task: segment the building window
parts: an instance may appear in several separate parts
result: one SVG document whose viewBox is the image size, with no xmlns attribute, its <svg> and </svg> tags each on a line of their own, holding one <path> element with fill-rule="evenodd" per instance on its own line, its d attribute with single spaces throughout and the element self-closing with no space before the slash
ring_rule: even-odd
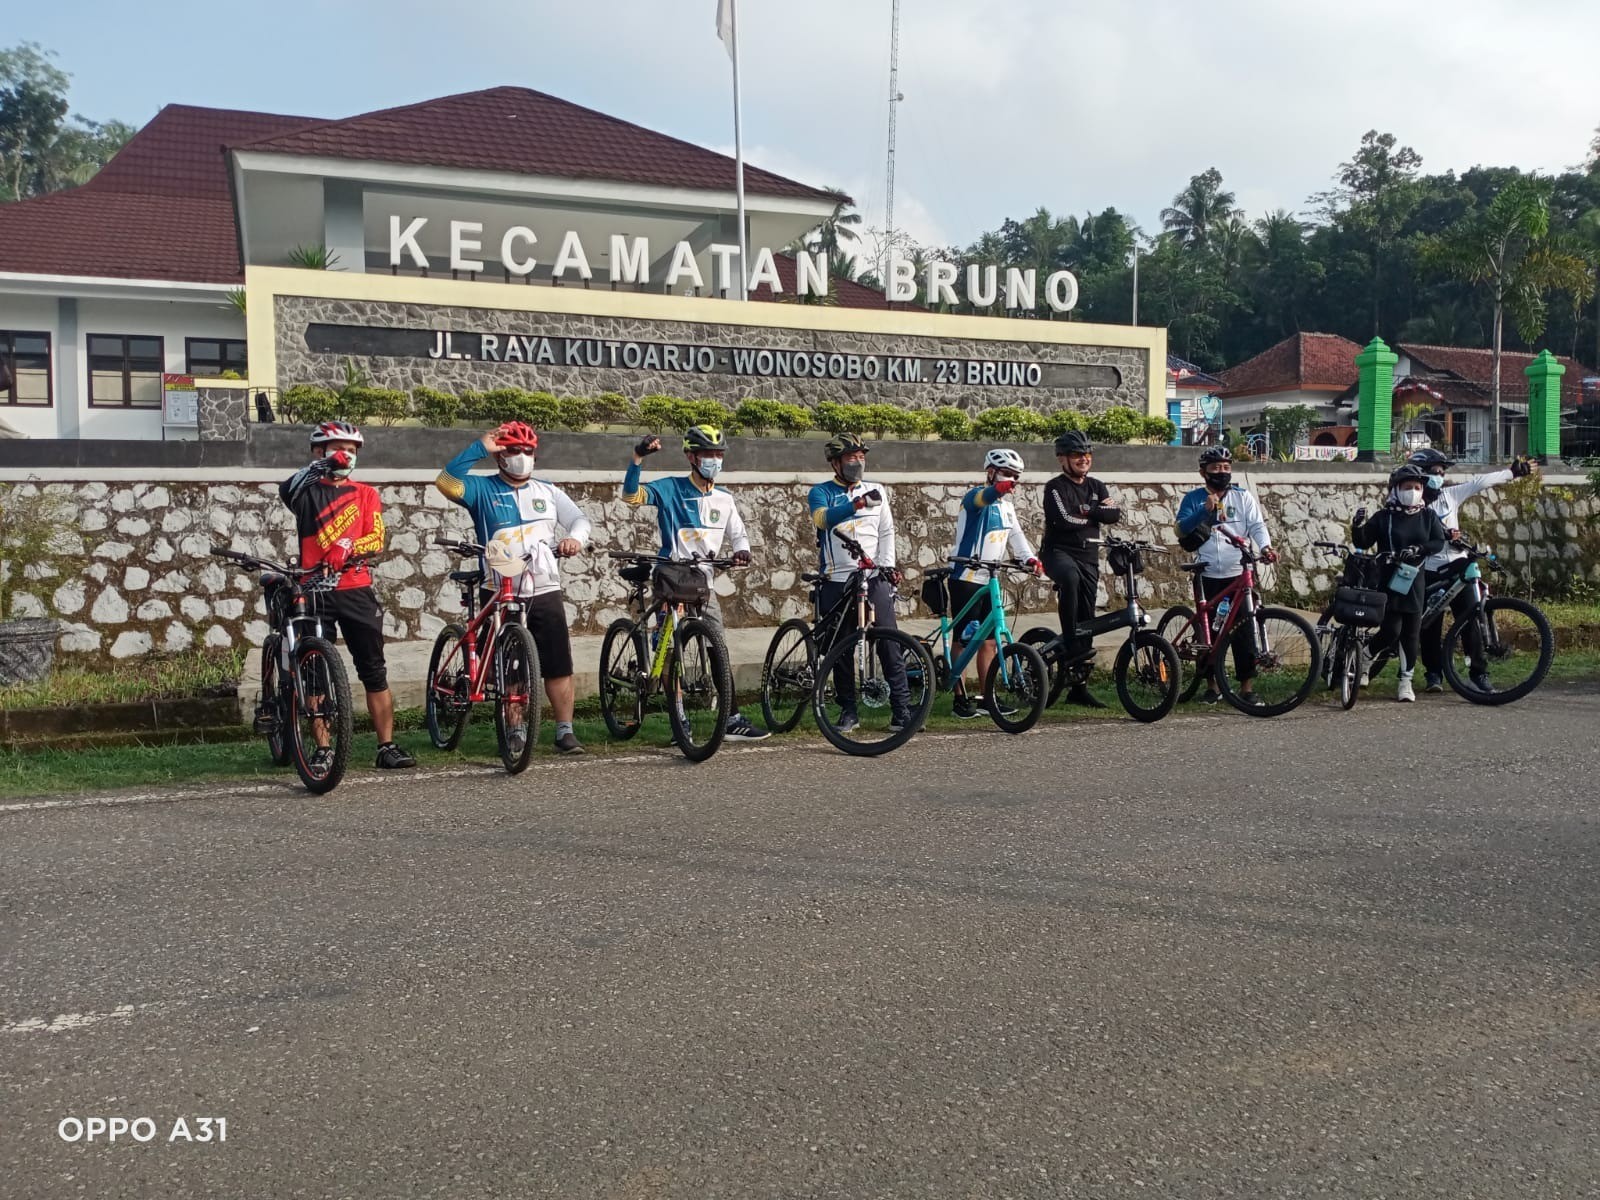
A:
<svg viewBox="0 0 1600 1200">
<path fill-rule="evenodd" d="M 215 377 L 232 370 L 242 377 L 247 374 L 247 341 L 240 339 L 186 338 L 186 372 L 192 376 Z"/>
<path fill-rule="evenodd" d="M 50 337 L 49 333 L 0 330 L 0 406 L 50 407 L 52 403 Z"/>
<path fill-rule="evenodd" d="M 159 409 L 162 402 L 163 373 L 165 364 L 163 339 L 159 337 L 91 334 L 87 338 L 88 348 L 91 406 Z"/>
</svg>

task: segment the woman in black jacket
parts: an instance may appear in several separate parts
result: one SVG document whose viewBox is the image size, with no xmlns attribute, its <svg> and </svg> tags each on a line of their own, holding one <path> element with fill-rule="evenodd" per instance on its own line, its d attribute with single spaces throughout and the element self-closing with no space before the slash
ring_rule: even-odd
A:
<svg viewBox="0 0 1600 1200">
<path fill-rule="evenodd" d="M 1385 507 L 1368 519 L 1364 508 L 1355 514 L 1352 531 L 1355 546 L 1397 556 L 1398 561 L 1390 563 L 1383 579 L 1388 601 L 1385 618 L 1371 647 L 1374 654 L 1394 647 L 1400 675 L 1396 699 L 1404 703 L 1416 700 L 1412 675 L 1420 653 L 1421 618 L 1425 605 L 1424 579 L 1421 563 L 1444 548 L 1447 536 L 1438 516 L 1424 504 L 1424 472 L 1408 464 L 1390 474 L 1390 497 Z"/>
<path fill-rule="evenodd" d="M 1045 529 L 1040 555 L 1046 572 L 1058 588 L 1058 616 L 1069 647 L 1068 664 L 1094 657 L 1092 640 L 1073 637 L 1074 627 L 1094 616 L 1099 582 L 1099 547 L 1091 540 L 1098 538 L 1101 527 L 1117 523 L 1122 513 L 1105 482 L 1088 475 L 1092 462 L 1092 443 L 1082 431 L 1065 431 L 1056 439 L 1055 450 L 1063 472 L 1047 483 L 1043 500 Z M 1097 708 L 1105 707 L 1082 683 L 1075 683 L 1066 696 L 1068 703 Z"/>
</svg>

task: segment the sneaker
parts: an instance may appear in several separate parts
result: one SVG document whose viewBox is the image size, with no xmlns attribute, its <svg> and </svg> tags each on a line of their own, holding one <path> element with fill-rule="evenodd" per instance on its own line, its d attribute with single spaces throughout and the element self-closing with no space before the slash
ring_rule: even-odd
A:
<svg viewBox="0 0 1600 1200">
<path fill-rule="evenodd" d="M 527 730 L 523 727 L 518 727 L 509 731 L 506 736 L 507 751 L 514 757 L 522 755 L 527 743 Z"/>
<path fill-rule="evenodd" d="M 1068 690 L 1065 699 L 1068 704 L 1094 709 L 1104 709 L 1108 706 L 1094 696 L 1086 687 L 1078 686 Z"/>
<path fill-rule="evenodd" d="M 1444 691 L 1442 673 L 1436 672 L 1427 672 L 1425 676 L 1425 691 L 1429 693 L 1440 693 Z"/>
<path fill-rule="evenodd" d="M 416 766 L 416 761 L 413 756 L 408 753 L 391 740 L 379 746 L 376 758 L 376 767 L 383 769 L 408 769 Z"/>
<path fill-rule="evenodd" d="M 834 727 L 839 732 L 848 732 L 858 728 L 860 723 L 857 714 L 847 710 L 842 712 Z"/>
<path fill-rule="evenodd" d="M 1494 689 L 1490 678 L 1487 672 L 1477 672 L 1470 675 L 1470 681 L 1474 689 L 1484 693 L 1492 693 Z"/>
<path fill-rule="evenodd" d="M 582 755 L 585 751 L 572 732 L 562 734 L 555 739 L 554 748 L 559 753 L 569 755 Z"/>
<path fill-rule="evenodd" d="M 318 747 L 313 753 L 309 764 L 312 771 L 317 774 L 324 774 L 330 770 L 335 760 L 334 750 L 330 747 Z"/>
<path fill-rule="evenodd" d="M 1362 688 L 1368 687 L 1370 683 L 1369 669 L 1364 665 L 1358 680 L 1358 686 Z"/>
<path fill-rule="evenodd" d="M 732 740 L 763 740 L 771 736 L 770 731 L 755 724 L 741 714 L 736 713 L 728 721 L 725 737 Z"/>
<path fill-rule="evenodd" d="M 1264 707 L 1266 702 L 1253 692 L 1241 693 L 1240 700 L 1249 707 Z"/>
<path fill-rule="evenodd" d="M 999 716 L 1008 719 L 1017 715 L 1018 709 L 1002 700 L 996 699 L 993 705 L 994 710 L 997 711 Z"/>
<path fill-rule="evenodd" d="M 907 728 L 911 723 L 912 717 L 907 713 L 893 715 L 886 731 L 891 734 L 897 734 Z"/>
<path fill-rule="evenodd" d="M 1220 702 L 1221 698 L 1220 693 L 1209 688 L 1200 698 L 1200 703 L 1210 706 L 1215 706 Z"/>
<path fill-rule="evenodd" d="M 1397 702 L 1414 702 L 1416 697 L 1413 680 L 1409 674 L 1401 674 L 1397 690 Z"/>
<path fill-rule="evenodd" d="M 972 701 L 970 697 L 963 695 L 958 695 L 953 702 L 952 714 L 956 719 L 967 720 L 978 718 L 983 714 Z"/>
</svg>

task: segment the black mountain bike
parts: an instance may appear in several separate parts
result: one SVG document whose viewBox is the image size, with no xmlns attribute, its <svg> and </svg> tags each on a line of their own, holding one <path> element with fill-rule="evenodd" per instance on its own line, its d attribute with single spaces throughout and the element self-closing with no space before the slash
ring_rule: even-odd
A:
<svg viewBox="0 0 1600 1200">
<path fill-rule="evenodd" d="M 331 640 L 324 634 L 323 617 L 316 612 L 315 597 L 334 591 L 342 573 L 283 565 L 214 545 L 210 554 L 235 563 L 247 572 L 259 572 L 271 629 L 262 646 L 261 695 L 253 720 L 253 731 L 265 736 L 274 765 L 292 764 L 308 792 L 324 794 L 336 788 L 346 772 L 353 733 L 351 692 L 345 667 Z M 354 569 L 366 560 L 353 560 L 345 569 Z"/>
<path fill-rule="evenodd" d="M 1075 637 L 1091 641 L 1087 650 L 1071 652 L 1067 637 L 1042 626 L 1026 631 L 1021 640 L 1037 649 L 1050 672 L 1049 705 L 1056 704 L 1068 684 L 1086 684 L 1095 662 L 1092 638 L 1126 628 L 1129 635 L 1117 652 L 1113 673 L 1119 700 L 1129 715 L 1146 724 L 1167 716 L 1177 704 L 1182 683 L 1180 662 L 1176 650 L 1164 637 L 1145 628 L 1150 619 L 1138 601 L 1138 577 L 1144 570 L 1143 553 L 1165 553 L 1152 543 L 1107 537 L 1102 542 L 1108 547 L 1107 566 L 1123 579 L 1127 601 L 1125 608 L 1099 615 L 1077 626 Z"/>
</svg>

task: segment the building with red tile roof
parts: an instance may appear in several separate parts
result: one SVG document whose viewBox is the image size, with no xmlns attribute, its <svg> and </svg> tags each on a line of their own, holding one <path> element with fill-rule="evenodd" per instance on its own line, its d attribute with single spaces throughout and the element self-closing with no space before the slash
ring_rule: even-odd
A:
<svg viewBox="0 0 1600 1200">
<path fill-rule="evenodd" d="M 1336 399 L 1356 381 L 1355 357 L 1362 347 L 1338 335 L 1300 331 L 1251 358 L 1220 373 L 1223 420 L 1230 429 L 1241 430 L 1255 426 L 1265 408 L 1305 405 L 1317 410 L 1321 420 L 1334 420 Z"/>
</svg>

